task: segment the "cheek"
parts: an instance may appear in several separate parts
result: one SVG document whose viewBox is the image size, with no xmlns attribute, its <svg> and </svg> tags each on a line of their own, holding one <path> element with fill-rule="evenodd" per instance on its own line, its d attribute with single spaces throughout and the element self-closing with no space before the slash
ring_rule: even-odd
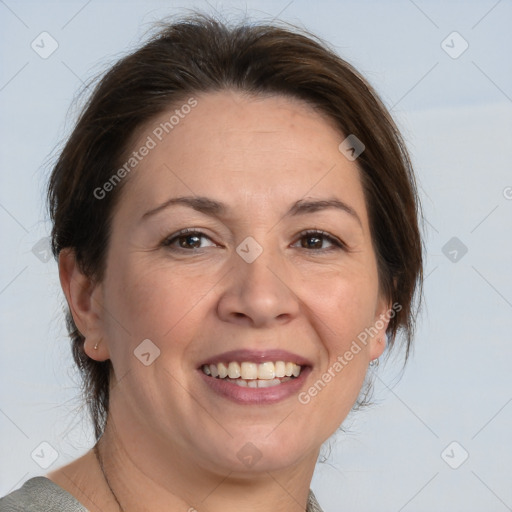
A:
<svg viewBox="0 0 512 512">
<path fill-rule="evenodd" d="M 317 427 L 325 438 L 329 437 L 345 419 L 355 403 L 363 385 L 368 365 L 368 346 L 358 341 L 358 336 L 372 324 L 376 292 L 373 286 L 364 287 L 360 284 L 339 281 L 325 288 L 321 295 L 316 295 L 315 306 L 315 329 L 318 333 L 321 345 L 319 352 L 324 354 L 306 389 L 299 396 L 299 400 L 310 413 L 309 417 L 322 418 Z"/>
<path fill-rule="evenodd" d="M 319 331 L 323 332 L 330 358 L 337 357 L 363 331 L 373 323 L 378 299 L 378 284 L 376 274 L 362 267 L 355 271 L 345 272 L 339 271 L 310 283 L 315 283 L 313 289 L 309 283 L 308 301 L 313 313 L 312 317 L 318 319 L 316 326 Z"/>
<path fill-rule="evenodd" d="M 126 344 L 128 340 L 133 349 L 145 339 L 150 339 L 161 349 L 177 351 L 187 344 L 195 328 L 201 323 L 191 321 L 201 309 L 202 301 L 214 286 L 217 280 L 211 275 L 201 275 L 192 269 L 173 269 L 168 263 L 144 262 L 144 258 L 137 260 L 127 258 L 111 271 L 106 288 L 108 292 L 105 306 L 111 314 L 108 323 L 108 338 L 113 341 L 113 350 L 126 353 Z"/>
</svg>

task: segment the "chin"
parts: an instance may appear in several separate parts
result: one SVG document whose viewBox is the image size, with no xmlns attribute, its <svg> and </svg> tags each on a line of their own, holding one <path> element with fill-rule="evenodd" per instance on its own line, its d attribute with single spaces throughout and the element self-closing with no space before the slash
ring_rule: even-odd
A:
<svg viewBox="0 0 512 512">
<path fill-rule="evenodd" d="M 283 426 L 276 428 L 278 422 L 267 431 L 258 435 L 247 435 L 247 433 L 234 437 L 230 442 L 218 447 L 221 453 L 217 452 L 209 457 L 217 471 L 238 473 L 242 475 L 253 475 L 257 473 L 272 472 L 287 469 L 297 464 L 305 457 L 312 457 L 315 461 L 322 443 L 320 439 L 316 444 L 311 440 L 304 439 L 304 435 L 299 434 L 292 436 L 287 432 Z M 276 433 L 279 428 L 283 428 L 283 432 Z M 272 433 L 272 428 L 277 430 Z"/>
</svg>

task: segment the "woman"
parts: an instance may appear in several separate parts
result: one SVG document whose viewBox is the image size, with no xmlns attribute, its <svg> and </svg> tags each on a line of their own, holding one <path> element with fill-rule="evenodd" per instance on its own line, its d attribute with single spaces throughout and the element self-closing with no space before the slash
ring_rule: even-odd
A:
<svg viewBox="0 0 512 512">
<path fill-rule="evenodd" d="M 166 26 L 142 48 L 118 62 L 99 82 L 58 160 L 49 182 L 48 197 L 53 226 L 52 245 L 68 307 L 67 322 L 75 361 L 80 369 L 98 443 L 74 462 L 30 481 L 0 501 L 3 510 L 23 510 L 30 504 L 66 511 L 209 511 L 321 511 L 309 487 L 320 448 L 365 395 L 368 368 L 403 332 L 407 357 L 414 330 L 414 301 L 422 275 L 422 248 L 418 225 L 418 203 L 413 173 L 401 137 L 377 95 L 355 70 L 311 36 L 275 26 L 251 25 L 229 27 L 200 14 Z"/>
</svg>

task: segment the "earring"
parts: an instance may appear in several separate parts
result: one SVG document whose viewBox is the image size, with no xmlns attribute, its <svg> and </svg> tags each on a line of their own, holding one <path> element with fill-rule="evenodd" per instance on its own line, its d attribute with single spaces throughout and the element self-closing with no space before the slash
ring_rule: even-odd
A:
<svg viewBox="0 0 512 512">
<path fill-rule="evenodd" d="M 94 348 L 93 346 L 94 350 L 97 350 L 100 342 L 101 342 L 101 339 L 99 343 L 98 341 L 94 346 Z"/>
<path fill-rule="evenodd" d="M 380 359 L 376 358 L 370 362 L 370 366 L 375 368 L 379 366 L 379 360 Z"/>
</svg>

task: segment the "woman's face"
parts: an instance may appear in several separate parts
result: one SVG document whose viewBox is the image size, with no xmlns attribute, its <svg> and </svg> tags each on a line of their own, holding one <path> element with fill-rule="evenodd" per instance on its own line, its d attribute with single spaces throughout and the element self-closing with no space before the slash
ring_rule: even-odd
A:
<svg viewBox="0 0 512 512">
<path fill-rule="evenodd" d="M 342 423 L 358 396 L 369 362 L 383 352 L 385 327 L 379 319 L 390 306 L 379 294 L 377 269 L 358 166 L 337 149 L 345 137 L 307 104 L 282 96 L 252 98 L 237 92 L 226 91 L 195 96 L 196 106 L 176 110 L 181 114 L 167 125 L 174 108 L 146 125 L 133 145 L 138 163 L 131 169 L 113 218 L 105 278 L 94 292 L 98 303 L 103 352 L 87 349 L 91 358 L 110 357 L 115 373 L 110 406 L 117 428 L 133 432 L 142 443 L 150 439 L 161 454 L 172 454 L 213 470 L 247 472 L 276 470 L 316 459 L 320 446 Z M 378 324 L 377 333 L 363 341 L 362 333 Z M 230 379 L 213 376 L 227 371 Z"/>
</svg>

